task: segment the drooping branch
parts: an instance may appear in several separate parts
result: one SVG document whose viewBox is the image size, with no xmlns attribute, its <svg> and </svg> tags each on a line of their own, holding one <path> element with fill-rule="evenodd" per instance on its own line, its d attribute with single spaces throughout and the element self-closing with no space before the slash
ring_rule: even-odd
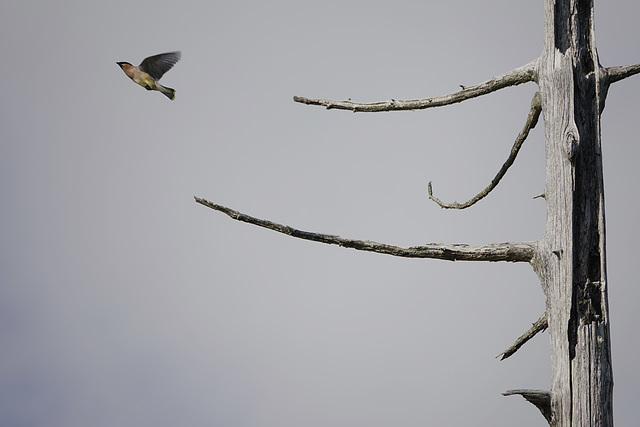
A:
<svg viewBox="0 0 640 427">
<path fill-rule="evenodd" d="M 551 400 L 551 392 L 544 390 L 536 390 L 521 389 L 517 390 L 509 390 L 503 393 L 503 396 L 520 395 L 529 402 L 538 408 L 549 424 L 551 425 L 552 421 Z"/>
<path fill-rule="evenodd" d="M 537 334 L 537 333 L 542 332 L 547 329 L 548 325 L 546 313 L 544 313 L 536 322 L 531 325 L 533 326 L 522 335 L 508 348 L 503 352 L 497 355 L 496 358 L 501 357 L 500 360 L 504 360 L 512 355 L 527 342 Z"/>
<path fill-rule="evenodd" d="M 375 242 L 343 238 L 339 236 L 311 232 L 300 230 L 281 224 L 251 216 L 211 202 L 201 198 L 195 197 L 195 201 L 202 205 L 221 212 L 236 220 L 245 222 L 262 227 L 297 238 L 329 244 L 334 244 L 344 247 L 408 258 L 428 258 L 454 261 L 458 260 L 471 261 L 493 261 L 530 262 L 536 249 L 536 242 L 497 243 L 480 246 L 471 246 L 463 244 L 445 244 L 435 243 L 410 247 L 401 247 Z"/>
<path fill-rule="evenodd" d="M 323 106 L 329 109 L 336 109 L 349 110 L 355 112 L 376 112 L 423 109 L 449 105 L 480 96 L 508 87 L 526 83 L 537 79 L 536 69 L 537 59 L 528 64 L 474 86 L 462 86 L 462 90 L 445 95 L 413 100 L 392 100 L 369 103 L 360 103 L 349 100 L 338 101 L 323 99 L 311 99 L 294 95 L 293 101 L 306 104 Z"/>
<path fill-rule="evenodd" d="M 606 72 L 608 83 L 614 83 L 621 80 L 625 79 L 634 75 L 640 73 L 640 64 L 634 64 L 636 65 L 622 66 L 618 66 L 606 68 Z"/>
<path fill-rule="evenodd" d="M 536 126 L 541 110 L 540 92 L 536 92 L 531 102 L 531 107 L 525 125 L 517 137 L 512 148 L 509 156 L 499 171 L 487 187 L 471 199 L 463 203 L 454 202 L 452 203 L 444 203 L 433 195 L 431 182 L 428 183 L 428 197 L 442 208 L 451 209 L 464 209 L 470 207 L 489 194 L 499 183 L 514 162 L 519 151 L 531 130 Z"/>
</svg>

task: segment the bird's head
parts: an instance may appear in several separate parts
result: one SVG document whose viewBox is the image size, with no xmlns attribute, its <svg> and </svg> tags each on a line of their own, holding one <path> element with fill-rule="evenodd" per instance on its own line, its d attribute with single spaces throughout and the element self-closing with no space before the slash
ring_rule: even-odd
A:
<svg viewBox="0 0 640 427">
<path fill-rule="evenodd" d="M 117 62 L 117 66 L 118 64 L 122 69 L 127 68 L 132 66 L 133 65 L 127 62 Z"/>
</svg>

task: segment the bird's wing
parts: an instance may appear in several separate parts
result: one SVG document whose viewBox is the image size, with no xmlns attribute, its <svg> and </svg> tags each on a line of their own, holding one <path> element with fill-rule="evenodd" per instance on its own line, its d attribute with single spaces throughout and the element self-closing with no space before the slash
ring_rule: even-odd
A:
<svg viewBox="0 0 640 427">
<path fill-rule="evenodd" d="M 177 52 L 172 52 L 155 55 L 144 59 L 138 68 L 142 71 L 147 73 L 156 80 L 158 80 L 179 61 L 181 57 L 181 51 L 175 51 Z"/>
</svg>

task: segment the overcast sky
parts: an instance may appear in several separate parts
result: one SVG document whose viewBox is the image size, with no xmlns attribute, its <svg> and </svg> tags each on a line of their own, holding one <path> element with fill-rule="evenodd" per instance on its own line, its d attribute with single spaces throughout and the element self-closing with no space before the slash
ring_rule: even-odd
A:
<svg viewBox="0 0 640 427">
<path fill-rule="evenodd" d="M 545 205 L 538 196 L 544 185 L 543 122 L 532 132 L 512 169 L 493 193 L 470 210 L 445 212 L 427 199 L 427 182 L 432 180 L 435 195 L 446 201 L 464 201 L 486 186 L 501 166 L 526 118 L 536 86 L 530 83 L 442 109 L 409 112 L 356 114 L 293 103 L 292 95 L 363 101 L 416 98 L 448 93 L 523 65 L 538 56 L 542 48 L 542 1 L 236 1 L 40 1 L 3 0 L 0 4 L 0 296 L 0 426 L 129 426 L 314 427 L 462 425 L 539 426 L 547 424 L 535 408 L 519 397 L 502 397 L 502 391 L 518 388 L 550 388 L 548 333 L 539 335 L 504 363 L 494 358 L 544 313 L 544 298 L 530 265 L 407 260 L 298 240 L 238 222 L 193 202 L 196 195 L 253 215 L 307 230 L 407 246 L 433 242 L 478 244 L 539 239 L 545 226 Z M 614 409 L 618 425 L 635 425 L 640 417 L 638 274 L 638 132 L 640 76 L 613 85 L 602 118 L 606 195 L 608 267 L 615 386 Z M 596 4 L 597 44 L 603 66 L 640 63 L 640 3 L 611 0 Z M 138 87 L 123 74 L 115 61 L 140 62 L 145 56 L 181 49 L 184 57 L 161 81 L 177 90 L 175 101 Z"/>
</svg>

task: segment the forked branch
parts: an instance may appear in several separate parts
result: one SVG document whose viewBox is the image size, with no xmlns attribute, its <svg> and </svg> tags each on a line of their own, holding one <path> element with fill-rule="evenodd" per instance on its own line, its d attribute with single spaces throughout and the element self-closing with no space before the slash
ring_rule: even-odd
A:
<svg viewBox="0 0 640 427">
<path fill-rule="evenodd" d="M 221 212 L 236 220 L 245 222 L 262 227 L 297 238 L 329 244 L 334 244 L 344 247 L 408 258 L 429 258 L 454 261 L 458 260 L 473 261 L 493 261 L 530 262 L 534 254 L 535 248 L 535 242 L 501 243 L 490 244 L 482 246 L 471 246 L 463 244 L 445 244 L 435 243 L 410 247 L 401 247 L 375 242 L 343 238 L 339 236 L 311 232 L 300 230 L 281 224 L 251 216 L 211 202 L 201 198 L 195 197 L 195 201 L 202 205 Z"/>
<path fill-rule="evenodd" d="M 467 87 L 463 86 L 461 90 L 445 95 L 413 100 L 392 100 L 369 103 L 360 103 L 349 100 L 339 101 L 323 99 L 311 99 L 294 95 L 294 101 L 306 104 L 323 106 L 329 109 L 336 109 L 349 110 L 355 112 L 375 112 L 424 109 L 454 104 L 466 100 L 487 94 L 504 88 L 537 80 L 536 67 L 537 59 L 530 63 L 484 82 L 477 85 Z"/>
<path fill-rule="evenodd" d="M 499 183 L 514 162 L 520 149 L 527 137 L 531 129 L 535 128 L 541 112 L 541 106 L 540 93 L 536 92 L 531 102 L 530 110 L 525 124 L 515 141 L 508 158 L 490 184 L 473 198 L 463 203 L 454 202 L 450 203 L 444 203 L 433 195 L 431 182 L 428 183 L 428 197 L 442 208 L 451 209 L 464 209 L 470 207 L 489 194 Z"/>
</svg>

